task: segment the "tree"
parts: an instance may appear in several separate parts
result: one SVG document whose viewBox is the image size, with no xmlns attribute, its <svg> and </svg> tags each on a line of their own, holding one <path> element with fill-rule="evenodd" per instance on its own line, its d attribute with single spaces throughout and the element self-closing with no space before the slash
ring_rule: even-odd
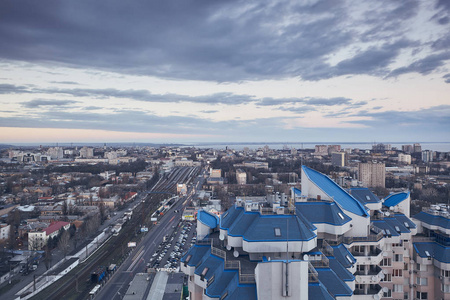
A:
<svg viewBox="0 0 450 300">
<path fill-rule="evenodd" d="M 50 240 L 49 240 L 45 247 L 45 252 L 44 263 L 47 270 L 51 267 L 52 258 L 52 254 L 51 247 L 49 245 Z"/>
<path fill-rule="evenodd" d="M 69 245 L 70 235 L 68 231 L 64 230 L 60 237 L 58 244 L 58 248 L 63 252 L 64 256 L 65 259 L 69 249 Z"/>
<path fill-rule="evenodd" d="M 106 207 L 104 203 L 105 202 L 100 202 L 99 208 L 100 220 L 100 224 L 104 224 L 103 223 L 106 218 Z"/>
<path fill-rule="evenodd" d="M 69 215 L 68 214 L 68 205 L 66 200 L 63 201 L 62 210 L 62 214 L 65 216 Z"/>
</svg>

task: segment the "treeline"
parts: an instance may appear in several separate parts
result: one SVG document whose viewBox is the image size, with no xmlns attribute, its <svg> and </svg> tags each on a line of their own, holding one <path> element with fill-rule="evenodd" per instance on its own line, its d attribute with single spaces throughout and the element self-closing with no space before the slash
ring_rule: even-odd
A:
<svg viewBox="0 0 450 300">
<path fill-rule="evenodd" d="M 134 162 L 128 163 L 124 163 L 116 165 L 112 165 L 100 163 L 93 165 L 87 164 L 83 164 L 67 166 L 62 166 L 48 165 L 44 170 L 34 171 L 41 174 L 42 173 L 48 174 L 53 173 L 67 173 L 74 172 L 87 173 L 98 174 L 107 171 L 116 171 L 117 175 L 123 172 L 130 172 L 134 175 L 138 172 L 144 171 L 148 164 L 143 159 L 139 159 Z"/>
</svg>

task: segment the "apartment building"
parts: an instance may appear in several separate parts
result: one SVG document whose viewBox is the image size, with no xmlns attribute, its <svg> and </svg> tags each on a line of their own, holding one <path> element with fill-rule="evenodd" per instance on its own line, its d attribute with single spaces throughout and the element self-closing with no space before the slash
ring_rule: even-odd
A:
<svg viewBox="0 0 450 300">
<path fill-rule="evenodd" d="M 189 276 L 188 284 L 190 299 L 315 299 L 349 299 L 362 300 L 387 298 L 412 299 L 412 294 L 408 289 L 412 281 L 409 271 L 412 267 L 411 238 L 416 232 L 416 227 L 403 208 L 409 200 L 409 192 L 386 200 L 388 206 L 367 189 L 360 188 L 347 192 L 328 177 L 303 165 L 302 170 L 302 189 L 293 191 L 290 200 L 285 204 L 281 201 L 256 202 L 239 200 L 219 218 L 205 212 L 199 213 L 197 223 L 198 241 L 181 260 L 181 270 Z"/>
<path fill-rule="evenodd" d="M 361 182 L 367 187 L 385 187 L 385 164 L 383 163 L 369 162 L 371 163 L 358 163 L 358 177 Z"/>
</svg>

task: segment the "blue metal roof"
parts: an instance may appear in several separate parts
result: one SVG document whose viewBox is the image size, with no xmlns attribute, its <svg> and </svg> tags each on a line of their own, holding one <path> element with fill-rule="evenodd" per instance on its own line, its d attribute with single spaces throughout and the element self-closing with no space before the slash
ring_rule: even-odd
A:
<svg viewBox="0 0 450 300">
<path fill-rule="evenodd" d="M 258 212 L 245 212 L 242 207 L 232 206 L 227 212 L 222 215 L 221 219 L 220 228 L 226 230 L 230 236 L 242 236 L 244 240 L 253 242 L 268 241 L 285 241 L 288 239 L 292 241 L 309 240 L 317 236 L 314 231 L 316 228 L 300 213 L 292 215 L 262 215 Z M 280 234 L 275 234 L 275 228 L 278 228 Z"/>
<path fill-rule="evenodd" d="M 298 197 L 302 196 L 301 195 L 301 190 L 297 188 L 293 187 L 292 190 L 294 191 L 294 195 Z"/>
<path fill-rule="evenodd" d="M 339 226 L 351 221 L 351 218 L 346 215 L 335 202 L 299 202 L 295 204 L 297 208 L 303 215 L 306 219 L 312 223 L 325 223 Z M 342 217 L 341 219 L 340 214 Z"/>
<path fill-rule="evenodd" d="M 367 188 L 352 188 L 349 190 L 350 194 L 362 204 L 364 205 L 367 203 L 380 203 L 381 201 L 380 199 Z"/>
<path fill-rule="evenodd" d="M 238 285 L 234 291 L 225 298 L 227 300 L 240 300 L 244 299 L 249 300 L 256 300 L 257 298 L 256 285 Z"/>
<path fill-rule="evenodd" d="M 212 298 L 220 298 L 227 291 L 227 287 L 231 286 L 233 290 L 237 287 L 239 275 L 237 270 L 227 270 L 219 269 L 215 274 L 214 282 L 206 288 L 206 295 Z"/>
<path fill-rule="evenodd" d="M 196 268 L 194 272 L 194 274 L 199 275 L 201 275 L 205 268 L 208 268 L 207 272 L 204 275 L 205 279 L 207 279 L 211 278 L 217 269 L 223 269 L 224 260 L 221 258 L 217 257 L 214 255 L 210 255 L 203 257 L 205 258 L 202 263 L 198 266 Z"/>
<path fill-rule="evenodd" d="M 337 246 L 332 246 L 333 250 L 334 257 L 345 267 L 348 268 L 352 266 L 352 265 L 356 263 L 356 259 L 354 257 L 351 253 L 344 245 L 341 244 Z"/>
<path fill-rule="evenodd" d="M 403 214 L 399 213 L 395 214 L 394 213 L 394 217 L 400 222 L 407 228 L 416 228 L 416 224 L 409 218 Z"/>
<path fill-rule="evenodd" d="M 410 193 L 409 191 L 407 192 L 402 192 L 390 195 L 385 199 L 383 204 L 388 207 L 396 206 L 397 205 L 401 202 L 405 200 L 409 197 Z"/>
<path fill-rule="evenodd" d="M 400 231 L 400 233 L 410 233 L 410 230 L 394 215 L 394 216 L 388 218 L 384 218 L 385 223 L 386 222 L 392 227 L 397 230 L 397 227 Z"/>
<path fill-rule="evenodd" d="M 244 240 L 251 241 L 284 241 L 289 240 L 291 241 L 310 240 L 316 237 L 315 233 L 307 228 L 301 220 L 295 215 L 264 215 L 260 216 L 259 213 L 257 216 L 243 234 Z M 279 228 L 280 232 L 280 235 L 276 237 L 275 228 Z"/>
<path fill-rule="evenodd" d="M 197 215 L 197 219 L 202 223 L 207 226 L 213 229 L 216 228 L 219 223 L 219 218 L 216 216 L 208 212 L 203 210 L 199 210 Z"/>
<path fill-rule="evenodd" d="M 349 211 L 357 215 L 366 217 L 370 216 L 367 213 L 368 209 L 362 205 L 362 204 L 349 194 L 332 180 L 327 176 L 305 166 L 302 166 L 302 168 L 307 177 L 321 189 L 325 193 L 337 203 L 344 209 Z"/>
<path fill-rule="evenodd" d="M 204 255 L 209 255 L 211 248 L 210 246 L 206 245 L 194 245 L 194 246 L 190 248 L 186 254 L 181 258 L 180 262 L 185 262 L 189 255 L 191 256 L 187 264 L 187 265 L 191 266 L 195 266 L 206 256 Z"/>
<path fill-rule="evenodd" d="M 328 257 L 329 261 L 330 268 L 337 274 L 339 278 L 345 281 L 353 281 L 356 279 L 355 278 L 352 273 L 347 270 L 335 257 Z"/>
<path fill-rule="evenodd" d="M 420 212 L 414 216 L 412 217 L 414 218 L 425 223 L 432 225 L 438 226 L 443 228 L 450 229 L 450 219 L 442 216 L 438 216 L 429 214 L 425 212 Z"/>
<path fill-rule="evenodd" d="M 418 243 L 413 243 L 415 251 L 416 251 L 419 256 L 423 258 L 427 258 L 425 251 L 429 253 L 431 257 L 443 263 L 450 263 L 450 247 L 446 247 L 442 245 L 435 242 L 422 242 L 424 243 L 416 242 Z"/>
<path fill-rule="evenodd" d="M 384 230 L 384 236 L 398 236 L 401 234 L 396 231 L 395 227 L 392 226 L 390 222 L 386 222 L 385 220 L 375 220 L 371 223 L 376 227 L 377 227 L 382 230 Z"/>
<path fill-rule="evenodd" d="M 321 300 L 331 300 L 335 299 L 335 298 L 331 296 L 323 285 L 324 284 L 318 283 L 309 283 L 308 288 L 308 299 Z"/>
<path fill-rule="evenodd" d="M 349 286 L 338 277 L 334 271 L 328 268 L 315 268 L 318 273 L 319 280 L 326 288 L 330 294 L 334 297 L 350 297 L 353 293 Z"/>
</svg>

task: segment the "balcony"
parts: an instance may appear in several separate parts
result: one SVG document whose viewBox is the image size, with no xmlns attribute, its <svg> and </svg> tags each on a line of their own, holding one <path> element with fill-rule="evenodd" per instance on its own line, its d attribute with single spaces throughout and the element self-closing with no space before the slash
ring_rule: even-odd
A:
<svg viewBox="0 0 450 300">
<path fill-rule="evenodd" d="M 380 281 L 383 276 L 384 278 L 384 274 L 382 274 L 382 269 L 378 266 L 374 266 L 372 267 L 371 267 L 367 270 L 359 270 L 355 272 L 355 280 L 357 284 L 378 284 Z"/>
<path fill-rule="evenodd" d="M 370 285 L 365 285 L 364 288 L 359 289 L 355 288 L 354 292 L 353 297 L 352 299 L 357 300 L 373 300 L 375 295 L 378 295 L 380 299 L 383 295 L 382 288 L 380 285 L 376 284 L 372 284 Z"/>
<path fill-rule="evenodd" d="M 356 258 L 357 262 L 357 264 L 368 265 L 376 265 L 380 263 L 383 257 L 383 252 L 381 249 L 377 248 L 376 249 L 366 252 L 361 252 L 351 251 L 352 255 Z"/>
</svg>

